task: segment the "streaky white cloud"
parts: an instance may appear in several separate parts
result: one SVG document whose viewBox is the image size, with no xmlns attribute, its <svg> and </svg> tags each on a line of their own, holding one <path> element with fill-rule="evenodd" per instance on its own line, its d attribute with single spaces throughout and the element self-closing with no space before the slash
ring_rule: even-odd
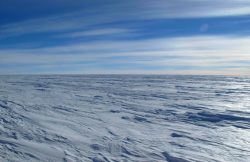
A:
<svg viewBox="0 0 250 162">
<path fill-rule="evenodd" d="M 104 28 L 100 29 L 88 30 L 76 32 L 72 32 L 64 34 L 61 34 L 60 37 L 76 37 L 93 36 L 99 36 L 116 35 L 129 34 L 135 31 L 132 31 L 134 30 L 119 28 Z"/>
<path fill-rule="evenodd" d="M 250 0 L 187 0 L 162 0 L 154 1 L 136 0 L 138 1 L 130 0 L 125 1 L 115 1 L 102 5 L 91 7 L 82 11 L 73 12 L 65 14 L 58 15 L 45 18 L 40 18 L 7 24 L 0 27 L 1 35 L 3 37 L 5 37 L 30 33 L 45 32 L 67 32 L 79 29 L 83 30 L 88 29 L 89 26 L 94 25 L 99 25 L 99 24 L 132 20 L 164 19 L 181 18 L 222 17 L 220 16 L 231 16 L 250 15 Z M 93 35 L 95 33 L 89 33 Z"/>
<path fill-rule="evenodd" d="M 51 65 L 56 66 L 69 64 L 72 68 L 77 67 L 82 64 L 86 69 L 86 65 L 94 69 L 105 64 L 119 64 L 119 68 L 124 66 L 124 70 L 129 70 L 125 67 L 129 65 L 140 65 L 142 69 L 136 69 L 136 66 L 135 66 L 134 70 L 141 70 L 148 67 L 157 67 L 164 70 L 170 68 L 175 71 L 178 66 L 185 67 L 195 67 L 194 71 L 202 71 L 206 70 L 215 72 L 220 71 L 228 72 L 228 70 L 237 69 L 236 71 L 231 71 L 232 74 L 241 73 L 249 74 L 250 70 L 250 65 L 246 64 L 250 61 L 250 37 L 218 36 L 191 36 L 189 37 L 184 37 L 170 38 L 128 41 L 102 41 L 83 43 L 45 48 L 23 49 L 8 49 L 0 51 L 0 64 L 12 64 L 16 65 L 23 64 L 33 66 L 47 66 Z M 111 70 L 103 66 L 104 67 L 100 70 L 104 72 Z"/>
</svg>

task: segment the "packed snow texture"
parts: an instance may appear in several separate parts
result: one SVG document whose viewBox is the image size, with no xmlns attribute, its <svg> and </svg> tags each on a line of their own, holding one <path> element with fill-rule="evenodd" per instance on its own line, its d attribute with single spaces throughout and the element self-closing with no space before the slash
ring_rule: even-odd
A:
<svg viewBox="0 0 250 162">
<path fill-rule="evenodd" d="M 0 76 L 0 162 L 34 162 L 38 161 L 47 162 L 128 162 L 132 161 L 145 162 L 250 162 L 250 78 L 244 77 L 191 76 L 165 76 L 133 75 L 57 75 L 27 76 Z"/>
</svg>

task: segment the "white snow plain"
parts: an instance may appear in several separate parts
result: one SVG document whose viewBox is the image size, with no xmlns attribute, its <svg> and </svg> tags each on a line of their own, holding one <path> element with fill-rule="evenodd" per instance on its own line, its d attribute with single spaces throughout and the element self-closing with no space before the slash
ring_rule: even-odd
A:
<svg viewBox="0 0 250 162">
<path fill-rule="evenodd" d="M 141 162 L 250 162 L 250 78 L 244 77 L 191 76 L 137 75 L 45 75 L 41 76 L 21 75 L 19 76 L 0 76 L 0 162 L 7 162 L 107 162 L 127 162 L 132 161 Z"/>
</svg>

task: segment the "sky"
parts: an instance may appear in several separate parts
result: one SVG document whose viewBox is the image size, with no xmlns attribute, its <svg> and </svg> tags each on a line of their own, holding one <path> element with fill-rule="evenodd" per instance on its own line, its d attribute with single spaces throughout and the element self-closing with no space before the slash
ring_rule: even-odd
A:
<svg viewBox="0 0 250 162">
<path fill-rule="evenodd" d="M 250 0 L 130 0 L 21 0 L 0 0 L 0 74 L 176 74 L 199 75 L 250 75 Z"/>
</svg>

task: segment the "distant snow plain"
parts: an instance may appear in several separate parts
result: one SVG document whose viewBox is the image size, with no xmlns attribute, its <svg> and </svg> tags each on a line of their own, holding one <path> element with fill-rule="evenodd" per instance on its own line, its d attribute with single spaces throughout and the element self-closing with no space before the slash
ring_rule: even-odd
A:
<svg viewBox="0 0 250 162">
<path fill-rule="evenodd" d="M 17 76 L 0 76 L 0 162 L 7 162 L 110 162 L 222 162 L 250 162 L 250 78 L 244 77 L 200 76 L 141 75 L 24 75 Z"/>
</svg>

